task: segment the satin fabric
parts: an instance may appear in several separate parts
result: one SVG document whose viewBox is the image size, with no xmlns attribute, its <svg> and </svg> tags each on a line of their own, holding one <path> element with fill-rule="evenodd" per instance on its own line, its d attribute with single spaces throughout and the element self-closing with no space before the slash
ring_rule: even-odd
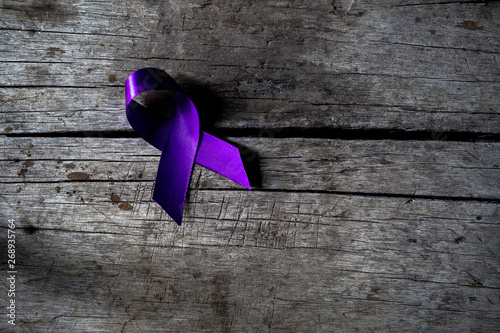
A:
<svg viewBox="0 0 500 333">
<path fill-rule="evenodd" d="M 238 148 L 222 140 L 200 130 L 200 123 L 198 113 L 194 104 L 182 91 L 179 85 L 165 72 L 156 68 L 144 68 L 131 73 L 125 81 L 126 112 L 129 123 L 136 132 L 149 143 L 162 151 L 157 173 L 152 197 L 177 224 L 181 224 L 185 201 L 194 162 L 228 178 L 250 190 L 250 184 L 241 159 Z M 141 93 L 150 90 L 165 90 L 175 92 L 175 106 L 170 120 L 160 114 L 152 112 L 132 99 Z"/>
</svg>

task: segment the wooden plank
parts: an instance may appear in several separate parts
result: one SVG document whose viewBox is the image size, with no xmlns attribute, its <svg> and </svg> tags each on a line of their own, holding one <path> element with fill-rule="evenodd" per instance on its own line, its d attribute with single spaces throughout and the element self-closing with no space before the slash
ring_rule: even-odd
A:
<svg viewBox="0 0 500 333">
<path fill-rule="evenodd" d="M 452 249 L 454 254 L 467 257 L 480 256 L 493 258 L 499 242 L 495 231 L 498 227 L 498 203 L 397 198 L 346 195 L 282 192 L 273 193 L 258 191 L 190 190 L 185 213 L 185 227 L 179 227 L 168 218 L 157 204 L 150 200 L 151 182 L 124 183 L 90 182 L 67 183 L 57 190 L 52 183 L 33 183 L 25 186 L 22 193 L 17 190 L 17 184 L 2 184 L 2 205 L 4 214 L 17 216 L 24 228 L 56 230 L 75 232 L 128 235 L 147 244 L 157 242 L 156 233 L 160 231 L 165 232 L 160 246 L 244 246 L 277 248 L 342 249 L 352 251 L 388 250 L 410 251 L 416 248 L 400 247 L 407 243 L 436 253 L 447 253 Z M 438 272 L 444 281 L 449 278 L 450 271 Z M 476 248 L 481 241 L 492 245 Z M 70 222 L 66 222 L 68 215 L 76 215 Z M 463 245 L 450 248 L 454 243 Z M 406 223 L 404 217 L 412 219 Z"/>
<path fill-rule="evenodd" d="M 1 219 L 14 218 L 18 221 L 20 273 L 18 300 L 23 313 L 18 324 L 27 330 L 82 331 L 164 332 L 187 331 L 303 331 L 307 330 L 444 331 L 457 329 L 495 331 L 499 323 L 500 280 L 498 274 L 500 211 L 497 203 L 333 195 L 329 194 L 194 190 L 190 192 L 184 225 L 180 227 L 165 219 L 158 207 L 149 200 L 150 183 L 115 182 L 71 182 L 57 194 L 51 183 L 28 183 L 22 194 L 16 190 L 16 184 L 2 184 Z M 131 203 L 131 210 L 120 208 L 119 203 Z M 119 199 L 112 199 L 113 193 L 121 195 Z"/>
<path fill-rule="evenodd" d="M 432 2 L 417 0 L 392 1 L 226 1 L 34 1 L 3 0 L 0 7 L 0 220 L 16 219 L 17 270 L 17 330 L 32 332 L 319 332 L 335 331 L 432 332 L 496 332 L 500 326 L 500 240 L 497 236 L 500 228 L 500 148 L 496 141 L 500 128 L 499 66 L 500 3 L 493 1 Z M 250 192 L 199 166 L 194 169 L 181 228 L 171 221 L 150 198 L 160 152 L 132 134 L 124 113 L 123 82 L 130 71 L 147 66 L 164 68 L 184 87 L 195 102 L 208 130 L 224 135 L 249 136 L 228 138 L 240 146 L 254 187 Z M 392 130 L 405 131 L 404 140 L 390 141 Z M 1 284 L 0 300 L 7 304 L 7 283 Z M 161 98 L 150 98 L 154 108 L 163 104 Z M 12 331 L 12 327 L 2 320 L 0 331 Z M 0 243 L 6 243 L 7 232 L 0 232 Z M 321 139 L 299 138 L 312 133 Z M 290 134 L 296 138 L 274 138 Z M 429 137 L 439 141 L 417 141 Z"/>
<path fill-rule="evenodd" d="M 499 9 L 497 3 L 478 3 L 474 1 L 463 1 L 459 3 L 414 1 L 338 1 L 334 4 L 327 0 L 310 3 L 303 1 L 277 3 L 270 0 L 265 1 L 237 3 L 230 1 L 195 1 L 188 3 L 151 3 L 134 0 L 127 1 L 127 6 L 113 2 L 97 1 L 75 1 L 71 4 L 52 2 L 52 8 L 39 6 L 34 10 L 34 4 L 16 0 L 5 0 L 2 6 L 2 30 L 25 30 L 27 37 L 41 31 L 82 35 L 119 36 L 134 40 L 147 39 L 155 35 L 171 37 L 167 42 L 176 43 L 196 38 L 214 44 L 239 46 L 248 48 L 266 46 L 269 39 L 300 41 L 305 38 L 304 33 L 325 39 L 329 37 L 338 41 L 356 42 L 357 38 L 365 40 L 383 39 L 392 42 L 416 42 L 420 44 L 442 43 L 451 48 L 469 48 L 487 52 L 500 51 L 499 44 L 485 44 L 487 38 L 496 36 L 498 30 L 496 13 Z M 468 19 L 477 21 L 469 24 L 459 24 Z M 156 48 L 141 52 L 157 52 Z M 433 35 L 430 31 L 433 27 L 437 30 Z M 447 40 L 454 33 L 456 38 Z M 59 11 L 54 11 L 53 7 L 58 7 Z M 186 43 L 186 47 L 195 47 Z"/>
<path fill-rule="evenodd" d="M 500 151 L 498 143 L 482 143 L 423 141 L 395 141 L 381 140 L 369 141 L 345 140 L 254 138 L 229 138 L 230 141 L 240 145 L 254 189 L 277 190 L 321 191 L 410 196 L 430 196 L 489 199 L 500 199 Z M 0 179 L 2 183 L 18 183 L 21 189 L 29 182 L 62 182 L 87 180 L 122 182 L 126 181 L 155 180 L 160 151 L 146 143 L 142 138 L 117 139 L 103 138 L 16 138 L 0 138 L 4 150 L 0 159 L 5 166 Z M 191 179 L 191 188 L 240 188 L 239 186 L 207 169 L 196 166 Z"/>
<path fill-rule="evenodd" d="M 373 104 L 351 104 L 351 102 L 316 105 L 302 101 L 276 100 L 272 98 L 255 99 L 243 97 L 232 98 L 211 93 L 209 85 L 200 91 L 206 96 L 201 103 L 197 103 L 201 115 L 208 118 L 213 127 L 220 129 L 229 128 L 254 128 L 266 130 L 276 128 L 323 128 L 330 129 L 334 135 L 336 129 L 361 129 L 422 130 L 435 132 L 436 137 L 444 137 L 448 131 L 457 131 L 481 133 L 497 133 L 500 126 L 500 118 L 496 113 L 496 101 L 486 109 L 471 113 L 466 110 L 466 103 L 470 110 L 476 108 L 470 103 L 460 99 L 451 101 L 458 110 L 449 110 L 443 113 L 437 109 L 410 110 L 410 106 Z M 127 121 L 124 109 L 123 87 L 90 89 L 76 88 L 54 88 L 4 89 L 0 88 L 2 101 L 0 113 L 1 117 L 0 132 L 5 134 L 20 133 L 75 132 L 82 133 L 100 131 L 132 130 Z M 490 101 L 498 95 L 492 93 L 499 89 L 493 84 L 484 84 L 470 91 L 479 99 L 485 91 Z M 457 83 L 455 89 L 470 89 L 474 84 Z M 209 106 L 214 101 L 221 107 L 214 110 Z M 426 93 L 432 94 L 436 87 L 430 87 Z M 417 83 L 413 81 L 404 84 L 408 87 Z M 101 79 L 106 80 L 109 74 L 104 74 Z M 398 82 L 394 82 L 390 84 L 394 89 Z M 385 89 L 388 85 L 382 85 L 379 89 Z M 455 85 L 442 83 L 448 87 Z M 125 72 L 119 76 L 126 77 Z"/>
<path fill-rule="evenodd" d="M 105 2 L 76 2 L 70 5 L 54 4 L 61 7 L 61 16 L 36 14 L 32 5 L 17 1 L 7 1 L 2 8 L 0 60 L 2 107 L 2 133 L 129 130 L 123 110 L 122 84 L 129 73 L 140 67 L 154 66 L 166 69 L 181 83 L 199 95 L 201 90 L 208 100 L 201 101 L 202 108 L 211 113 L 214 98 L 221 108 L 214 126 L 220 128 L 321 127 L 355 129 L 393 129 L 498 133 L 500 125 L 499 73 L 497 63 L 499 44 L 494 42 L 499 31 L 500 6 L 496 3 L 453 3 L 433 4 L 384 1 L 377 3 L 359 2 L 279 3 L 271 2 L 253 3 L 217 2 L 190 4 L 154 4 L 131 0 L 128 7 Z M 21 86 L 35 87 L 34 91 L 17 88 Z"/>
</svg>

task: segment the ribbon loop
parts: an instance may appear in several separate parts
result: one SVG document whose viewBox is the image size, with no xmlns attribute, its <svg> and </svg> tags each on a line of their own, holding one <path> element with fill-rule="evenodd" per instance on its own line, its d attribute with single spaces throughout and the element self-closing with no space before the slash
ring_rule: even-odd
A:
<svg viewBox="0 0 500 333">
<path fill-rule="evenodd" d="M 143 68 L 132 73 L 127 77 L 125 85 L 126 109 L 127 118 L 133 129 L 149 143 L 162 151 L 152 197 L 177 224 L 181 224 L 185 200 L 194 162 L 226 177 L 250 190 L 250 185 L 237 147 L 200 130 L 200 124 L 197 110 L 193 103 L 182 91 L 179 85 L 164 71 L 154 68 Z M 175 92 L 175 106 L 170 120 L 159 114 L 151 112 L 141 105 L 133 100 L 138 94 L 151 90 L 166 90 Z"/>
</svg>

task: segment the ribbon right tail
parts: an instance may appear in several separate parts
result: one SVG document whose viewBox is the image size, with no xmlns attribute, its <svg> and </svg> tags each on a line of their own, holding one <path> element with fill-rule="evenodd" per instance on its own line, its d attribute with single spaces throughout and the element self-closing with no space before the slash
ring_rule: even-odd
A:
<svg viewBox="0 0 500 333">
<path fill-rule="evenodd" d="M 202 132 L 199 146 L 195 162 L 200 165 L 222 175 L 223 176 L 241 185 L 251 191 L 251 188 L 248 177 L 243 164 L 238 148 L 216 137 L 204 132 Z"/>
</svg>

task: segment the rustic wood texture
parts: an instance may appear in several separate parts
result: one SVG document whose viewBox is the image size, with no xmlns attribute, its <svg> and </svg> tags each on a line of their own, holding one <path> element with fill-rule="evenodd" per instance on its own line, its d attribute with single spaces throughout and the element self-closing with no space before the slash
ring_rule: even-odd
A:
<svg viewBox="0 0 500 333">
<path fill-rule="evenodd" d="M 441 142 L 437 141 L 341 140 L 289 138 L 228 138 L 228 140 L 243 147 L 252 147 L 253 151 L 242 149 L 244 162 L 259 162 L 250 165 L 258 177 L 249 178 L 255 190 L 274 190 L 321 191 L 410 196 L 426 196 L 458 198 L 499 199 L 500 192 L 500 143 Z M 69 180 L 122 181 L 154 180 L 161 152 L 141 139 L 79 138 L 16 138 L 0 139 L 4 153 L 1 159 L 8 167 L 0 178 L 4 183 L 55 182 L 63 183 Z M 228 188 L 241 189 L 242 187 L 205 168 L 195 166 L 192 178 L 191 186 L 198 188 Z"/>
<path fill-rule="evenodd" d="M 164 1 L 4 0 L 0 2 L 0 243 L 7 243 L 7 219 L 17 220 L 17 316 L 14 328 L 2 314 L 1 332 L 496 332 L 500 332 L 500 110 L 500 3 L 496 1 L 355 0 L 325 1 Z M 177 226 L 150 198 L 160 153 L 134 134 L 125 117 L 123 83 L 129 73 L 141 67 L 158 67 L 167 71 L 184 87 L 199 109 L 204 128 L 239 146 L 253 185 L 250 192 L 210 171 L 197 166 L 193 170 L 182 226 Z M 3 270 L 0 298 L 7 305 L 6 246 L 0 252 Z M 153 94 L 142 101 L 161 110 L 168 100 Z"/>
<path fill-rule="evenodd" d="M 302 127 L 375 128 L 446 131 L 500 132 L 500 116 L 496 108 L 500 103 L 498 61 L 500 28 L 498 24 L 500 9 L 497 3 L 480 4 L 473 2 L 415 4 L 393 1 L 366 2 L 354 1 L 321 1 L 309 5 L 303 2 L 247 1 L 223 1 L 169 2 L 165 1 L 89 2 L 81 1 L 68 4 L 52 0 L 46 12 L 36 1 L 30 3 L 9 0 L 2 4 L 2 44 L 0 48 L 3 115 L 8 125 L 1 129 L 5 133 L 130 129 L 123 114 L 122 83 L 131 71 L 146 66 L 165 68 L 182 85 L 208 87 L 226 104 L 215 125 L 219 127 L 246 128 Z M 26 85 L 30 89 L 7 89 Z"/>
</svg>

